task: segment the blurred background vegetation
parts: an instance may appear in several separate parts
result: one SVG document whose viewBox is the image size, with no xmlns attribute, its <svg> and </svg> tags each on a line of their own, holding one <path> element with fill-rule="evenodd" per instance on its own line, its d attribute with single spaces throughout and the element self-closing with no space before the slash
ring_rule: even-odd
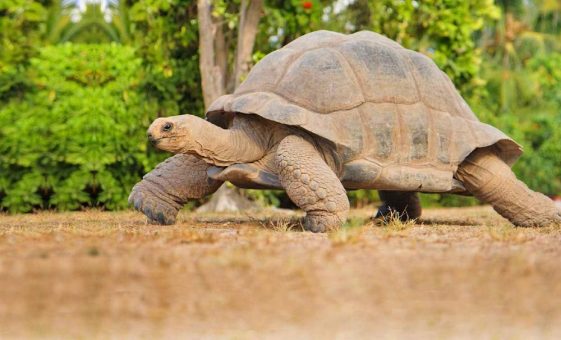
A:
<svg viewBox="0 0 561 340">
<path fill-rule="evenodd" d="M 201 87 L 200 54 L 200 17 L 197 1 L 179 0 L 94 0 L 58 1 L 2 0 L 0 4 L 0 210 L 24 212 L 40 209 L 76 209 L 84 207 L 123 208 L 131 186 L 167 155 L 157 152 L 146 144 L 145 130 L 154 117 L 184 114 L 203 115 L 205 101 Z M 382 33 L 404 45 L 428 55 L 448 74 L 481 119 L 502 129 L 525 147 L 525 154 L 515 167 L 517 174 L 534 189 L 553 195 L 561 192 L 561 0 L 422 0 L 320 0 L 304 1 L 214 0 L 209 8 L 213 26 L 220 38 L 218 49 L 223 69 L 230 75 L 223 80 L 223 91 L 231 91 L 244 75 L 232 69 L 239 42 L 244 11 L 259 2 L 257 30 L 249 64 L 255 63 L 266 54 L 311 31 L 325 29 L 348 33 L 366 29 Z M 278 205 L 287 200 L 282 192 L 249 190 L 244 194 L 265 203 Z M 445 205 L 475 203 L 471 200 L 444 195 L 425 195 L 424 202 Z M 375 191 L 357 191 L 349 194 L 353 205 L 368 204 L 377 198 Z"/>
</svg>

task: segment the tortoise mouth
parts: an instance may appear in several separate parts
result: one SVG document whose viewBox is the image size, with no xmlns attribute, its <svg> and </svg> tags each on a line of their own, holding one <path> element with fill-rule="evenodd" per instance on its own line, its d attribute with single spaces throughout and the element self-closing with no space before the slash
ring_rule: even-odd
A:
<svg viewBox="0 0 561 340">
<path fill-rule="evenodd" d="M 149 136 L 148 139 L 152 144 L 157 144 L 161 141 L 165 139 L 175 138 L 177 136 L 168 136 L 160 137 L 156 138 L 152 136 Z"/>
<path fill-rule="evenodd" d="M 151 135 L 148 136 L 148 141 L 153 145 L 157 145 L 160 139 L 161 138 L 155 138 Z"/>
<path fill-rule="evenodd" d="M 150 142 L 152 146 L 157 147 L 161 144 L 162 141 L 166 139 L 170 139 L 172 137 L 162 137 L 156 138 L 152 137 L 150 138 L 149 136 L 149 142 Z"/>
<path fill-rule="evenodd" d="M 149 141 L 153 147 L 155 147 L 162 150 L 169 151 L 173 152 L 181 148 L 181 143 L 179 143 L 178 138 L 182 137 L 182 135 L 174 135 L 172 136 L 150 137 L 149 136 Z"/>
</svg>

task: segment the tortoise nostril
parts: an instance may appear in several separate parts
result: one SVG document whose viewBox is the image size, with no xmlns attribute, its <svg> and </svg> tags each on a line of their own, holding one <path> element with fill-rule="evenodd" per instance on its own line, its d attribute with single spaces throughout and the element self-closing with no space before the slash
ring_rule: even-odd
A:
<svg viewBox="0 0 561 340">
<path fill-rule="evenodd" d="M 149 141 L 153 143 L 155 142 L 155 139 L 153 135 L 151 134 L 153 133 L 148 132 L 147 135 Z"/>
</svg>

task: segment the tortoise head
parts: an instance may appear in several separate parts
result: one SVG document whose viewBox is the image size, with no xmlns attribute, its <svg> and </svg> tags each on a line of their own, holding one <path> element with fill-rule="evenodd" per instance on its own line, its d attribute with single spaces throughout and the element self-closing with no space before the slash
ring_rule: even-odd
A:
<svg viewBox="0 0 561 340">
<path fill-rule="evenodd" d="M 194 143 L 192 130 L 200 127 L 197 120 L 201 120 L 200 118 L 190 115 L 180 115 L 171 117 L 157 118 L 150 126 L 147 132 L 147 136 L 150 142 L 156 147 L 162 150 L 174 153 L 180 153 L 190 148 L 190 146 Z"/>
</svg>

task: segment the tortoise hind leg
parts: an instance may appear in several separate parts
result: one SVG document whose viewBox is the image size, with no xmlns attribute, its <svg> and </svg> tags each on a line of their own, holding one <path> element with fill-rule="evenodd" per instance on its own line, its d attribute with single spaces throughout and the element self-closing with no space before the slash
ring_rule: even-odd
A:
<svg viewBox="0 0 561 340">
<path fill-rule="evenodd" d="M 532 191 L 522 182 L 518 180 L 508 165 L 501 160 L 491 148 L 478 149 L 470 154 L 458 168 L 457 177 L 472 194 L 480 200 L 491 204 L 496 211 L 515 225 L 524 227 L 537 226 L 544 226 L 561 223 L 561 213 L 552 200 L 540 193 Z"/>
<path fill-rule="evenodd" d="M 380 206 L 374 218 L 377 219 L 381 219 L 385 220 L 393 216 L 397 216 L 400 220 L 405 221 L 418 218 L 421 216 L 422 210 L 419 198 L 416 192 L 392 191 L 379 190 L 379 194 L 380 198 L 383 202 L 382 206 Z"/>
<path fill-rule="evenodd" d="M 212 167 L 196 156 L 184 154 L 178 154 L 167 159 L 150 172 L 144 176 L 142 180 L 134 186 L 129 197 L 129 204 L 133 204 L 135 209 L 144 213 L 152 223 L 163 224 L 173 224 L 179 211 L 188 200 L 201 198 L 214 192 L 220 187 L 223 182 L 209 178 L 207 174 L 207 168 Z"/>
</svg>

